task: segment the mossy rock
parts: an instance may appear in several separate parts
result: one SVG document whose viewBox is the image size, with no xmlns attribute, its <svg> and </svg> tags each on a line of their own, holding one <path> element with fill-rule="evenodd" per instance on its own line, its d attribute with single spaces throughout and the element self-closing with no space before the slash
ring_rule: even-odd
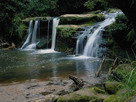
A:
<svg viewBox="0 0 136 102">
<path fill-rule="evenodd" d="M 27 23 L 31 20 L 39 20 L 40 19 L 42 21 L 49 21 L 47 20 L 51 17 L 28 17 L 30 18 L 26 18 L 22 20 L 22 22 Z"/>
<path fill-rule="evenodd" d="M 110 96 L 106 98 L 103 102 L 123 102 L 121 98 L 121 97 L 114 95 L 110 95 Z"/>
<path fill-rule="evenodd" d="M 86 96 L 85 95 L 83 96 L 79 94 L 71 94 L 68 96 L 59 97 L 57 102 L 87 102 L 91 101 L 92 102 L 96 102 L 97 98 L 96 97 Z"/>
<path fill-rule="evenodd" d="M 114 94 L 124 86 L 120 83 L 115 81 L 108 81 L 104 83 L 105 90 L 110 94 Z"/>
<path fill-rule="evenodd" d="M 92 87 L 94 88 L 90 88 L 91 90 L 97 93 L 106 94 L 105 90 L 101 89 L 97 87 Z"/>
<path fill-rule="evenodd" d="M 107 95 L 103 94 L 100 94 L 93 91 L 92 88 L 90 91 L 90 88 L 84 88 L 86 89 L 82 89 L 73 93 L 70 93 L 70 94 L 59 97 L 57 102 L 102 102 L 106 97 L 107 99 Z"/>
<path fill-rule="evenodd" d="M 71 27 L 57 27 L 57 36 L 65 38 L 70 37 L 72 37 L 75 32 L 76 32 L 77 28 Z"/>
<path fill-rule="evenodd" d="M 79 15 L 75 14 L 77 15 L 73 14 L 72 15 L 68 14 L 70 15 L 64 15 L 60 16 L 60 24 L 77 24 L 75 25 L 79 24 L 83 24 L 86 23 L 90 21 L 97 22 L 104 20 L 104 15 L 100 14 L 87 14 Z"/>
</svg>

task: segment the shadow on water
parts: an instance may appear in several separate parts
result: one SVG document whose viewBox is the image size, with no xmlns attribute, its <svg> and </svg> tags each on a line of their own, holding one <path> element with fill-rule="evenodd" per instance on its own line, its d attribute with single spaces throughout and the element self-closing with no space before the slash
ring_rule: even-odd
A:
<svg viewBox="0 0 136 102">
<path fill-rule="evenodd" d="M 94 76 L 94 74 L 99 66 L 101 60 L 89 58 L 84 58 L 84 59 L 68 56 L 63 53 L 55 53 L 39 54 L 35 54 L 35 52 L 33 51 L 24 51 L 14 50 L 10 50 L 8 51 L 0 51 L 0 59 L 1 57 L 0 64 L 0 81 L 1 83 L 6 82 L 15 82 L 28 80 L 33 79 L 48 80 L 51 78 L 61 78 L 63 79 L 68 78 L 69 75 L 84 76 Z"/>
</svg>

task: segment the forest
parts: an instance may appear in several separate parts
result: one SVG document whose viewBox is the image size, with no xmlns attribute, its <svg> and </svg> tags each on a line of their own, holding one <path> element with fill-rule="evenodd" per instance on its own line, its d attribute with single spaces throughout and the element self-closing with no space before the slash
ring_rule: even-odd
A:
<svg viewBox="0 0 136 102">
<path fill-rule="evenodd" d="M 1 102 L 136 102 L 136 61 L 136 0 L 64 0 L 0 0 L 0 72 L 0 98 Z"/>
</svg>

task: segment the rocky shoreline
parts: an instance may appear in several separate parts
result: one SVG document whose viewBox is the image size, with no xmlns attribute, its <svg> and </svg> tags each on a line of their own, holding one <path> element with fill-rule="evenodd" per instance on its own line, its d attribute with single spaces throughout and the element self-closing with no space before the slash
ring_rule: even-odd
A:
<svg viewBox="0 0 136 102">
<path fill-rule="evenodd" d="M 93 76 L 78 78 L 74 76 L 74 79 L 72 80 L 69 79 L 63 80 L 56 78 L 52 78 L 52 80 L 46 81 L 41 81 L 34 79 L 26 81 L 21 83 L 3 84 L 0 85 L 0 98 L 1 102 L 135 102 L 136 100 L 135 94 L 136 92 L 134 82 L 135 84 L 135 79 L 134 79 L 136 71 L 135 70 L 136 65 L 136 61 L 134 61 L 128 64 L 120 64 L 112 70 L 110 76 L 104 75 L 99 76 L 101 77 L 93 77 Z M 128 79 L 124 79 L 124 74 L 125 76 L 129 75 Z M 81 82 L 82 83 L 83 81 L 83 84 L 77 84 Z"/>
</svg>

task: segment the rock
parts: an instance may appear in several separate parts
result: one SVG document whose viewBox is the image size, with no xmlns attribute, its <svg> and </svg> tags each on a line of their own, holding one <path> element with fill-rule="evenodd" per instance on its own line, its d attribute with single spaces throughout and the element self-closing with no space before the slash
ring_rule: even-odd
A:
<svg viewBox="0 0 136 102">
<path fill-rule="evenodd" d="M 97 87 L 94 87 L 90 89 L 97 93 L 106 94 L 105 90 L 101 89 Z"/>
<path fill-rule="evenodd" d="M 55 95 L 51 94 L 44 97 L 45 98 L 36 99 L 32 101 L 29 102 L 56 102 L 56 101 L 58 97 L 58 95 Z"/>
<path fill-rule="evenodd" d="M 52 94 L 59 95 L 64 95 L 70 93 L 68 91 L 64 90 L 60 90 L 55 92 Z"/>
<path fill-rule="evenodd" d="M 95 91 L 90 90 L 90 88 L 87 88 L 80 90 L 63 96 L 62 96 L 58 98 L 57 102 L 101 102 L 108 96 L 105 94 L 100 94 L 93 92 Z"/>
<path fill-rule="evenodd" d="M 124 102 L 122 101 L 121 101 L 121 97 L 115 95 L 111 95 L 105 99 L 104 100 L 103 102 Z"/>
<path fill-rule="evenodd" d="M 115 81 L 108 81 L 104 83 L 105 90 L 110 94 L 114 94 L 120 89 L 122 88 L 120 87 L 124 86 L 120 83 Z"/>
<path fill-rule="evenodd" d="M 130 102 L 136 102 L 136 96 L 132 96 L 129 101 Z"/>
</svg>

